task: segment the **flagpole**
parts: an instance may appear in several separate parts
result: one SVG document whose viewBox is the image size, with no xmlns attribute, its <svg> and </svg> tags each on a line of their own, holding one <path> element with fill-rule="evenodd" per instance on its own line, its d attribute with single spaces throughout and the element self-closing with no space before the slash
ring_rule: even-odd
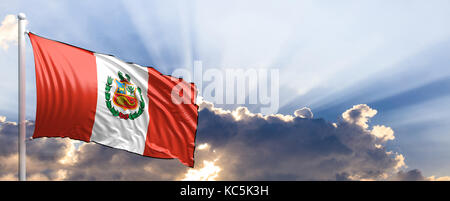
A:
<svg viewBox="0 0 450 201">
<path fill-rule="evenodd" d="M 19 81 L 19 132 L 18 141 L 19 141 L 18 145 L 19 153 L 19 181 L 26 181 L 26 145 L 25 140 L 26 132 L 25 109 L 25 49 L 25 44 L 26 22 L 26 17 L 24 13 L 19 13 L 17 17 L 18 17 L 18 49 Z"/>
</svg>

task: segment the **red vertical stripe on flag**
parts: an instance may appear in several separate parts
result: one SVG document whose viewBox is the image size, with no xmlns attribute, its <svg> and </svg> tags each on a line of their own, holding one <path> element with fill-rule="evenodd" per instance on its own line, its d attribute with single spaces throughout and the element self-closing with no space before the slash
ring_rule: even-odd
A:
<svg viewBox="0 0 450 201">
<path fill-rule="evenodd" d="M 181 79 L 177 79 L 170 76 L 164 75 L 152 68 L 148 68 L 149 74 L 148 86 L 149 108 L 148 107 L 150 119 L 148 130 L 144 155 L 159 158 L 178 158 L 184 164 L 193 168 L 194 160 L 195 137 L 197 128 L 198 112 L 198 107 L 195 103 L 196 93 L 196 89 L 194 84 L 188 83 Z M 190 99 L 185 103 L 177 104 L 172 101 L 172 89 L 178 85 L 187 92 L 184 93 L 190 94 Z"/>
<path fill-rule="evenodd" d="M 44 137 L 67 137 L 78 140 L 89 141 L 91 135 L 95 117 L 97 98 L 97 80 L 96 59 L 92 52 L 59 42 L 43 38 L 31 33 L 29 35 L 33 48 L 35 61 L 36 75 L 37 106 L 35 128 L 33 138 Z"/>
</svg>

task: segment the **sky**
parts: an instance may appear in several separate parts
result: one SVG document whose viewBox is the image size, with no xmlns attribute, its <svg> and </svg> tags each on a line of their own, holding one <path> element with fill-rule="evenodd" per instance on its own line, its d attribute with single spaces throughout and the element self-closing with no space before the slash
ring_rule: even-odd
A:
<svg viewBox="0 0 450 201">
<path fill-rule="evenodd" d="M 254 68 L 279 69 L 279 93 L 280 107 L 276 114 L 258 114 L 261 104 L 225 105 L 206 99 L 199 113 L 198 145 L 205 147 L 196 152 L 196 169 L 183 168 L 176 160 L 145 159 L 95 144 L 78 144 L 66 139 L 46 139 L 29 141 L 30 150 L 36 149 L 38 154 L 29 157 L 30 163 L 35 164 L 30 177 L 37 179 L 103 180 L 114 179 L 139 179 L 162 180 L 196 179 L 315 180 L 392 180 L 440 179 L 450 175 L 450 65 L 450 58 L 447 54 L 450 49 L 450 2 L 445 0 L 421 1 L 218 1 L 107 1 L 47 1 L 17 1 L 0 3 L 0 64 L 2 71 L 0 75 L 0 89 L 1 143 L 14 142 L 14 124 L 17 120 L 17 42 L 14 35 L 15 19 L 10 16 L 22 12 L 28 16 L 28 30 L 36 34 L 98 52 L 111 54 L 126 61 L 131 61 L 144 66 L 155 66 L 161 73 L 168 74 L 179 68 L 191 69 L 194 61 L 202 60 L 204 69 Z M 36 105 L 34 64 L 31 46 L 27 38 L 27 116 L 31 136 Z M 13 179 L 15 173 L 14 148 L 1 148 L 0 178 Z M 101 166 L 118 166 L 109 172 L 101 173 Z M 79 167 L 85 167 L 86 172 L 79 171 Z"/>
</svg>

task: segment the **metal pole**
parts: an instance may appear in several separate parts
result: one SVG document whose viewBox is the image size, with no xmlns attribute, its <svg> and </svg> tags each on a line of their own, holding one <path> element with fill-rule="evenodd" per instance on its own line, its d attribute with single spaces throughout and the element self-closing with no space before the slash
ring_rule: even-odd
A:
<svg viewBox="0 0 450 201">
<path fill-rule="evenodd" d="M 25 140 L 26 132 L 25 109 L 25 78 L 26 80 L 25 73 L 25 41 L 26 21 L 26 17 L 24 13 L 19 13 L 17 17 L 18 17 L 18 54 L 19 54 L 18 58 L 19 72 L 18 71 L 19 77 L 19 135 L 18 139 L 19 143 L 18 142 L 19 156 L 19 181 L 26 181 L 26 145 Z"/>
</svg>

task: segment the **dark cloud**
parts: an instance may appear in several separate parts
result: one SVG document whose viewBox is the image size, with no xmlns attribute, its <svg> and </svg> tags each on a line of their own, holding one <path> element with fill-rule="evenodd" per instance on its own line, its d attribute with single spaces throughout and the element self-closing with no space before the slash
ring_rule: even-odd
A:
<svg viewBox="0 0 450 201">
<path fill-rule="evenodd" d="M 416 169 L 412 169 L 414 170 L 406 171 L 400 171 L 394 175 L 391 179 L 391 180 L 400 181 L 420 181 L 429 180 L 423 176 L 420 170 Z"/>
<path fill-rule="evenodd" d="M 393 178 L 399 180 L 423 178 L 420 172 L 404 172 L 399 170 L 405 166 L 403 155 L 386 150 L 377 136 L 387 129 L 378 129 L 376 135 L 369 129 L 368 120 L 376 114 L 376 110 L 372 109 L 366 105 L 358 105 L 343 113 L 342 119 L 333 124 L 322 119 L 311 119 L 312 112 L 305 108 L 293 115 L 268 115 L 254 114 L 242 107 L 232 111 L 228 111 L 216 108 L 211 103 L 203 102 L 200 106 L 195 158 L 196 162 L 194 169 L 183 166 L 176 160 L 154 159 L 92 143 L 83 143 L 69 139 L 53 138 L 27 140 L 27 173 L 29 179 L 42 180 L 163 180 L 198 179 L 243 180 L 367 180 L 375 179 L 386 180 Z M 17 124 L 3 120 L 0 124 L 0 179 L 15 179 L 17 170 Z M 33 123 L 28 122 L 28 135 L 32 135 Z"/>
<path fill-rule="evenodd" d="M 88 144 L 83 144 L 77 153 L 76 162 L 70 166 L 68 174 L 66 179 L 71 180 L 174 180 L 178 176 L 186 171 L 187 168 L 180 164 L 177 160 L 157 159 L 142 156 L 128 152 L 115 149 L 101 145 L 90 143 Z"/>
<path fill-rule="evenodd" d="M 210 143 L 221 155 L 217 163 L 222 169 L 220 179 L 235 180 L 241 179 L 250 180 L 318 180 L 371 179 L 382 179 L 388 174 L 394 172 L 403 165 L 403 157 L 399 154 L 386 151 L 382 146 L 378 144 L 375 136 L 361 123 L 366 123 L 368 118 L 372 117 L 376 111 L 365 106 L 356 107 L 348 111 L 351 115 L 352 121 L 343 120 L 334 125 L 321 119 L 306 119 L 299 116 L 264 116 L 243 112 L 237 112 L 226 111 L 216 108 L 211 104 L 205 103 L 200 113 L 199 126 L 200 143 L 205 142 Z M 246 109 L 241 107 L 237 111 Z"/>
</svg>

